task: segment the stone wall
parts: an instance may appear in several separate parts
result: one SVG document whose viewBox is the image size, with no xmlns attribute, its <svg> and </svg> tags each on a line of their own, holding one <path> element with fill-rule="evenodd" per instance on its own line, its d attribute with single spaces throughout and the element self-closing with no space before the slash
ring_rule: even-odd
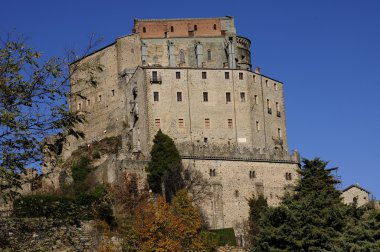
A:
<svg viewBox="0 0 380 252">
<path fill-rule="evenodd" d="M 254 195 L 263 194 L 268 201 L 268 205 L 275 206 L 279 204 L 284 192 L 292 190 L 296 184 L 299 177 L 298 173 L 299 167 L 297 163 L 288 163 L 233 160 L 216 160 L 194 159 L 185 159 L 183 162 L 185 169 L 189 167 L 193 167 L 201 172 L 203 176 L 211 186 L 212 196 L 200 204 L 201 209 L 209 227 L 213 229 L 234 227 L 236 235 L 244 234 L 242 228 L 248 219 L 249 208 L 248 203 L 248 199 Z"/>
<path fill-rule="evenodd" d="M 80 227 L 68 225 L 61 221 L 42 218 L 0 218 L 0 250 L 3 251 L 83 251 L 89 251 L 97 244 L 97 239 L 101 238 L 96 236 L 96 232 L 93 228 L 90 222 L 84 224 Z"/>
</svg>

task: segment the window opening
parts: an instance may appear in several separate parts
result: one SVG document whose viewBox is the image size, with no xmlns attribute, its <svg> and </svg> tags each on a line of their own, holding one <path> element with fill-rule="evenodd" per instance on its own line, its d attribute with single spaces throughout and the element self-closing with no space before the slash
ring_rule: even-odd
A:
<svg viewBox="0 0 380 252">
<path fill-rule="evenodd" d="M 206 129 L 210 129 L 210 119 L 209 118 L 205 118 L 205 127 Z"/>
<path fill-rule="evenodd" d="M 230 77 L 229 72 L 225 72 L 225 79 L 229 79 Z"/>
<path fill-rule="evenodd" d="M 182 92 L 177 92 L 177 100 L 178 102 L 182 102 Z"/>
<path fill-rule="evenodd" d="M 230 92 L 226 92 L 226 103 L 231 102 L 231 93 Z"/>
<path fill-rule="evenodd" d="M 158 119 L 155 119 L 155 127 L 160 128 L 161 124 L 160 126 L 160 119 L 156 118 Z"/>
<path fill-rule="evenodd" d="M 240 94 L 240 98 L 241 102 L 245 102 L 245 92 L 241 92 Z"/>
<path fill-rule="evenodd" d="M 203 92 L 203 100 L 204 102 L 208 102 L 208 92 Z"/>
<path fill-rule="evenodd" d="M 232 119 L 228 119 L 228 128 L 231 129 L 233 128 L 233 123 Z"/>
<path fill-rule="evenodd" d="M 155 92 L 153 93 L 154 95 L 154 101 L 159 101 L 159 92 Z"/>
<path fill-rule="evenodd" d="M 207 79 L 207 72 L 202 72 L 202 79 Z"/>
</svg>

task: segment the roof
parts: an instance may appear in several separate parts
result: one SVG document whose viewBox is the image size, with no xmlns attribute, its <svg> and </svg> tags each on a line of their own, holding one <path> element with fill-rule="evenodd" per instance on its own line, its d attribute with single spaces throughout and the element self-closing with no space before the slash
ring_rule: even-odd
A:
<svg viewBox="0 0 380 252">
<path fill-rule="evenodd" d="M 359 189 L 368 193 L 369 195 L 370 193 L 370 192 L 362 187 L 361 187 L 357 184 L 353 184 L 343 190 L 341 191 L 343 192 L 347 191 L 352 188 L 355 187 Z"/>
<path fill-rule="evenodd" d="M 226 20 L 229 19 L 233 19 L 233 17 L 231 16 L 227 16 L 223 17 L 219 17 L 197 18 L 181 18 L 157 19 L 139 19 L 135 18 L 134 21 L 137 22 L 150 22 L 163 21 L 161 22 L 168 21 L 181 21 L 190 20 L 188 21 L 195 20 L 205 20 L 222 19 Z"/>
</svg>

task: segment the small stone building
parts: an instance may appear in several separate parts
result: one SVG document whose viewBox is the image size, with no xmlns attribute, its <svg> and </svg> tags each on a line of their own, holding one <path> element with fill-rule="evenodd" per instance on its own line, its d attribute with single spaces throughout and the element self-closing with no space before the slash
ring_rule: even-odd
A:
<svg viewBox="0 0 380 252">
<path fill-rule="evenodd" d="M 365 189 L 361 187 L 357 184 L 353 184 L 342 191 L 343 202 L 346 204 L 355 204 L 359 207 L 369 203 L 370 199 L 370 192 Z"/>
</svg>

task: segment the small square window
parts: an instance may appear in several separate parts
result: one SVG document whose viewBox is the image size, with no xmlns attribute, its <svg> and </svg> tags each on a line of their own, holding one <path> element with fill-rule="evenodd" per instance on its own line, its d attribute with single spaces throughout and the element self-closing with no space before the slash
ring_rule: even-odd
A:
<svg viewBox="0 0 380 252">
<path fill-rule="evenodd" d="M 231 129 L 233 128 L 233 123 L 232 119 L 228 119 L 228 128 Z"/>
<path fill-rule="evenodd" d="M 225 72 L 225 79 L 230 79 L 230 77 L 229 72 Z"/>
<path fill-rule="evenodd" d="M 182 92 L 177 92 L 177 100 L 178 102 L 182 102 Z"/>
<path fill-rule="evenodd" d="M 155 101 L 159 101 L 159 92 L 154 92 L 153 94 L 154 98 L 153 96 L 154 100 Z"/>
<path fill-rule="evenodd" d="M 203 92 L 203 100 L 204 102 L 208 102 L 208 92 Z"/>
<path fill-rule="evenodd" d="M 184 120 L 185 119 L 181 118 L 179 119 L 178 120 L 178 127 L 180 128 L 184 128 Z"/>
<path fill-rule="evenodd" d="M 245 92 L 240 92 L 240 98 L 241 102 L 245 102 Z"/>
<path fill-rule="evenodd" d="M 160 123 L 160 119 L 156 118 L 158 119 L 155 119 L 155 127 L 160 128 L 161 127 Z"/>
<path fill-rule="evenodd" d="M 202 72 L 202 79 L 207 79 L 207 72 Z"/>
<path fill-rule="evenodd" d="M 210 129 L 211 128 L 210 123 L 210 119 L 209 118 L 205 118 L 205 127 L 206 129 Z"/>
<path fill-rule="evenodd" d="M 239 79 L 242 80 L 243 80 L 243 73 L 239 73 Z"/>
<path fill-rule="evenodd" d="M 231 102 L 231 93 L 230 92 L 226 92 L 226 103 Z"/>
<path fill-rule="evenodd" d="M 180 72 L 176 72 L 176 79 L 180 79 L 181 77 L 181 73 Z"/>
</svg>

